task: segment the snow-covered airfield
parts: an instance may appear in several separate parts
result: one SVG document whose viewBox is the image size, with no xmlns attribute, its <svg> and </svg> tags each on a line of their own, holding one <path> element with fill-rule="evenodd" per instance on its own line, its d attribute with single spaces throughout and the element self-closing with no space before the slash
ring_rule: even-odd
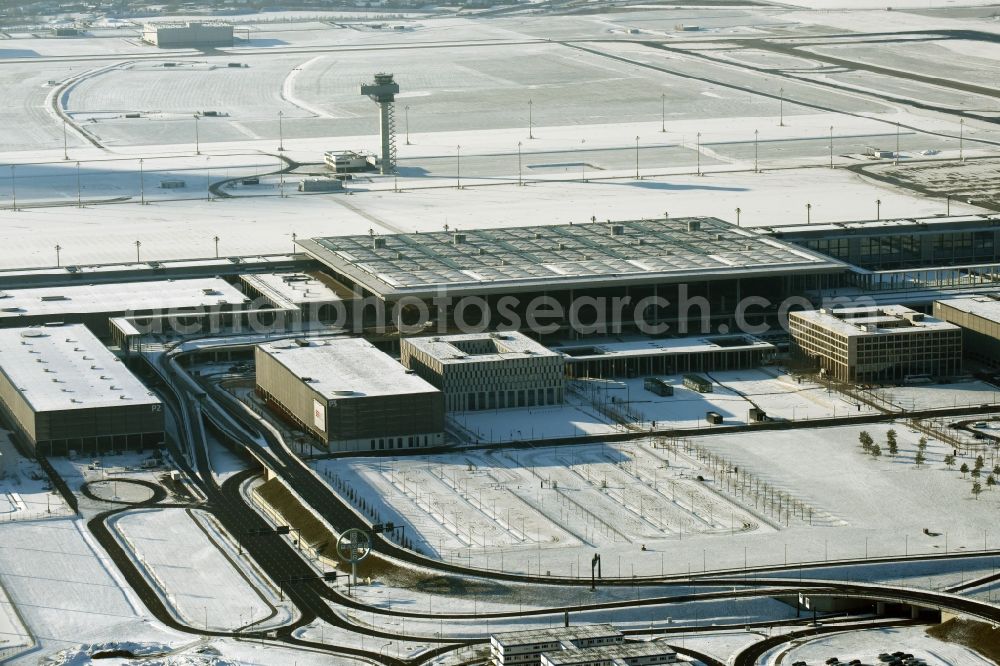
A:
<svg viewBox="0 0 1000 666">
<path fill-rule="evenodd" d="M 953 202 L 890 186 L 859 173 L 867 147 L 897 152 L 900 164 L 965 157 L 969 176 L 988 181 L 995 168 L 1000 47 L 974 33 L 1000 34 L 990 9 L 942 3 L 826 2 L 594 7 L 577 14 L 528 9 L 484 17 L 447 11 L 391 16 L 345 12 L 238 17 L 247 33 L 232 49 L 162 51 L 140 42 L 138 25 L 117 21 L 77 38 L 55 38 L 40 30 L 5 29 L 0 45 L 0 270 L 39 267 L 62 265 L 131 262 L 141 240 L 144 261 L 209 257 L 217 247 L 224 256 L 289 252 L 294 237 L 574 222 L 598 219 L 709 215 L 756 226 L 910 217 L 982 211 L 975 193 Z M 403 523 L 417 550 L 440 559 L 494 569 L 587 578 L 592 553 L 602 554 L 605 576 L 650 576 L 787 564 L 799 575 L 942 589 L 995 572 L 993 555 L 950 562 L 810 568 L 799 563 L 998 548 L 996 490 L 973 499 L 963 474 L 945 467 L 946 443 L 930 435 L 926 465 L 914 463 L 921 432 L 897 422 L 901 453 L 874 461 L 857 447 L 860 429 L 883 441 L 890 424 L 567 447 L 317 463 L 314 469 L 339 492 L 347 482 L 380 519 Z M 360 663 L 266 638 L 233 638 L 239 629 L 271 629 L 299 620 L 278 582 L 254 568 L 235 539 L 201 512 L 175 508 L 125 512 L 116 522 L 115 539 L 130 551 L 173 618 L 210 635 L 183 633 L 156 620 L 87 528 L 86 520 L 108 506 L 82 498 L 78 517 L 31 475 L 40 473 L 5 444 L 7 475 L 0 483 L 0 658 L 20 663 L 85 664 L 101 650 L 132 653 L 97 663 L 227 664 Z M 413 636 L 411 640 L 381 638 L 314 621 L 293 630 L 298 639 L 416 660 L 444 637 L 481 637 L 490 630 L 559 625 L 561 614 L 518 617 L 521 610 L 697 593 L 695 587 L 554 588 L 479 580 L 462 589 L 451 578 L 431 586 L 377 577 L 354 593 L 376 609 L 508 612 L 505 619 L 410 619 L 358 609 L 341 611 L 350 623 Z M 396 105 L 400 174 L 358 177 L 342 195 L 296 192 L 299 179 L 322 171 L 324 150 L 376 150 L 376 109 L 357 87 L 380 71 L 393 72 L 402 89 Z M 611 621 L 633 631 L 793 620 L 795 607 L 764 597 L 581 612 L 573 621 Z M 987 665 L 985 657 L 914 630 L 875 628 L 765 656 L 768 664 L 908 650 L 934 664 Z M 508 440 L 515 427 L 594 432 L 615 428 L 580 404 L 576 414 L 458 415 L 455 422 L 484 441 Z M 753 375 L 726 379 L 761 386 L 785 418 L 832 415 L 854 408 L 816 386 L 780 391 L 775 378 Z M 72 488 L 123 476 L 155 481 L 172 466 L 142 472 L 142 459 L 110 457 L 93 471 L 83 459 L 59 463 Z M 667 640 L 723 662 L 761 635 L 720 629 Z M 219 445 L 210 452 L 220 480 L 242 471 L 244 464 Z M 954 400 L 996 402 L 990 388 L 971 384 Z M 698 428 L 701 404 L 674 416 L 680 427 Z M 711 405 L 744 415 L 746 404 L 717 393 Z M 996 600 L 995 581 L 966 592 L 979 600 Z M 437 663 L 467 663 L 473 655 L 459 650 Z M 938 397 L 913 390 L 902 399 L 939 403 Z M 980 114 L 959 124 L 954 109 Z M 649 403 L 650 415 L 675 409 Z"/>
</svg>

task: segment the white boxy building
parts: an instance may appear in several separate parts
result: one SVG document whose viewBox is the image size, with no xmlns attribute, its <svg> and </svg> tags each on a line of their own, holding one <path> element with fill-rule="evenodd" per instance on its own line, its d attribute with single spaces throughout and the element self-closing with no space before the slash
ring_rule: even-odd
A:
<svg viewBox="0 0 1000 666">
<path fill-rule="evenodd" d="M 400 343 L 401 363 L 441 390 L 445 397 L 445 408 L 449 411 L 467 411 L 557 405 L 563 402 L 565 362 L 562 356 L 518 332 L 479 333 L 426 337 L 403 338 Z"/>
<path fill-rule="evenodd" d="M 624 642 L 623 633 L 609 624 L 594 624 L 574 626 L 524 630 L 492 634 L 490 640 L 491 662 L 497 666 L 541 666 L 543 655 L 564 650 L 590 648 L 620 644 Z"/>
</svg>

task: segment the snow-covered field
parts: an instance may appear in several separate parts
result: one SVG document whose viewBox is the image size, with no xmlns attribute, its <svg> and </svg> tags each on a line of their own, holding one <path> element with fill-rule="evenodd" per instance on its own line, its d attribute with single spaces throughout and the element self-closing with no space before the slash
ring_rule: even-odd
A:
<svg viewBox="0 0 1000 666">
<path fill-rule="evenodd" d="M 0 475 L 0 522 L 34 520 L 72 515 L 72 510 L 66 504 L 59 493 L 52 489 L 49 479 L 37 462 L 24 458 L 16 449 L 10 439 L 10 433 L 0 430 L 0 454 L 3 466 Z"/>
<path fill-rule="evenodd" d="M 348 459 L 319 465 L 336 490 L 353 489 L 356 506 L 363 498 L 369 517 L 407 525 L 407 536 L 423 553 L 489 567 L 577 575 L 595 549 L 605 554 L 605 574 L 680 573 L 691 570 L 902 554 L 949 552 L 995 546 L 1000 534 L 989 534 L 999 499 L 995 490 L 985 490 L 977 500 L 970 491 L 971 481 L 956 471 L 963 461 L 972 466 L 974 453 L 961 454 L 955 469 L 947 470 L 941 460 L 952 448 L 929 436 L 923 466 L 914 461 L 921 432 L 896 423 L 900 451 L 889 456 L 884 438 L 891 425 L 879 425 L 699 436 L 686 440 L 656 440 L 622 444 L 595 444 L 499 450 L 470 450 L 453 454 L 386 459 Z M 866 428 L 884 452 L 878 461 L 861 451 L 857 437 Z"/>
<path fill-rule="evenodd" d="M 147 573 L 147 577 L 182 621 L 190 625 L 215 630 L 233 630 L 239 628 L 264 628 L 285 623 L 292 617 L 291 611 L 279 601 L 277 589 L 257 572 L 248 559 L 236 554 L 234 546 L 209 515 L 203 512 L 177 509 L 153 509 L 126 513 L 113 520 L 114 528 L 132 551 L 136 559 Z"/>
</svg>

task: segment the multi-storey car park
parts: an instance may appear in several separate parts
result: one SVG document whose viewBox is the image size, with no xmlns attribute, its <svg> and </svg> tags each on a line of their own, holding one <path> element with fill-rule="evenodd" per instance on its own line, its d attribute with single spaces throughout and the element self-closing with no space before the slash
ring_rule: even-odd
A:
<svg viewBox="0 0 1000 666">
<path fill-rule="evenodd" d="M 82 324 L 38 327 L 0 329 L 0 404 L 9 422 L 27 445 L 40 455 L 64 455 L 72 451 L 88 454 L 147 449 L 161 445 L 164 440 L 164 417 L 161 402 Z"/>
<path fill-rule="evenodd" d="M 912 377 L 950 377 L 960 374 L 962 366 L 962 331 L 957 326 L 902 306 L 871 306 L 861 307 L 813 310 L 789 313 L 789 322 L 793 353 L 811 361 L 830 378 L 843 382 L 900 382 Z"/>
<path fill-rule="evenodd" d="M 366 341 L 360 338 L 300 339 L 264 343 L 256 347 L 256 391 L 275 412 L 333 450 L 373 450 L 386 451 L 442 445 L 444 429 L 444 400 L 439 390 Z"/>
</svg>

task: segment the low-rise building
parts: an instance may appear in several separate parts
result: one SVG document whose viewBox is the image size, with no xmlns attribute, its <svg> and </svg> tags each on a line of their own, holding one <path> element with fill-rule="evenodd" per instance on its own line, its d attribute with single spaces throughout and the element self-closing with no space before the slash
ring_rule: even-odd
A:
<svg viewBox="0 0 1000 666">
<path fill-rule="evenodd" d="M 793 354 L 814 363 L 826 376 L 840 382 L 898 382 L 914 376 L 946 377 L 960 374 L 962 365 L 962 343 L 961 330 L 958 326 L 899 305 L 824 309 L 789 313 L 789 328 L 792 339 L 791 347 Z"/>
<path fill-rule="evenodd" d="M 83 454 L 95 454 L 113 451 L 138 450 L 160 446 L 164 440 L 164 421 L 162 403 L 84 325 L 72 325 L 0 329 L 0 406 L 16 434 L 40 455 L 66 455 L 70 450 Z"/>
<path fill-rule="evenodd" d="M 759 367 L 769 361 L 777 352 L 775 345 L 747 334 L 730 334 L 701 337 L 659 338 L 640 336 L 609 338 L 596 338 L 564 342 L 552 348 L 566 356 L 566 375 L 573 378 L 611 378 L 634 377 L 647 374 L 669 375 L 688 372 L 705 372 Z"/>
<path fill-rule="evenodd" d="M 491 661 L 497 666 L 542 666 L 542 655 L 567 649 L 590 648 L 624 643 L 623 634 L 610 624 L 595 624 L 524 630 L 492 634 L 490 638 Z"/>
<path fill-rule="evenodd" d="M 626 642 L 595 647 L 565 649 L 544 653 L 541 658 L 541 666 L 650 666 L 660 664 L 679 663 L 677 653 L 666 644 L 658 642 Z"/>
<path fill-rule="evenodd" d="M 393 450 L 443 445 L 444 407 L 442 392 L 367 341 L 357 338 L 284 340 L 257 346 L 255 353 L 256 369 L 256 391 L 277 414 L 336 451 Z"/>
<path fill-rule="evenodd" d="M 991 364 L 1000 364 L 1000 298 L 992 296 L 973 296 L 936 301 L 932 307 L 935 317 L 960 327 L 962 331 L 964 353 L 971 358 Z"/>
<path fill-rule="evenodd" d="M 401 362 L 444 392 L 446 409 L 450 411 L 467 411 L 557 405 L 563 402 L 565 364 L 562 356 L 518 332 L 485 333 L 406 338 L 400 342 Z"/>
<path fill-rule="evenodd" d="M 188 23 L 148 23 L 144 25 L 142 33 L 142 40 L 161 48 L 198 48 L 231 47 L 234 42 L 234 30 L 232 25 L 219 23 L 186 22 Z"/>
</svg>

